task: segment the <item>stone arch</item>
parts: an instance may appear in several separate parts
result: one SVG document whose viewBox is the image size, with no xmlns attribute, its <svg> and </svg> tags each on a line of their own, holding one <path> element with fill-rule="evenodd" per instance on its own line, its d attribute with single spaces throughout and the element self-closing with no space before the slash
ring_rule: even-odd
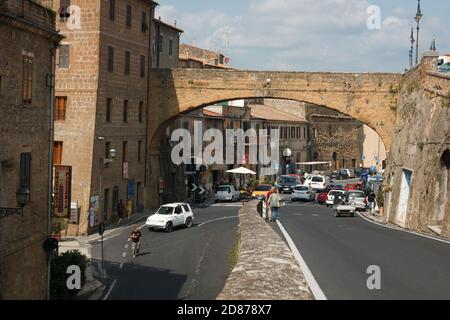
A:
<svg viewBox="0 0 450 320">
<path fill-rule="evenodd" d="M 434 211 L 432 221 L 433 224 L 442 224 L 446 217 L 445 216 L 449 214 L 447 211 L 449 199 L 450 190 L 450 150 L 446 149 L 442 154 L 439 160 L 438 169 L 436 173 L 436 179 L 435 200 Z"/>
</svg>

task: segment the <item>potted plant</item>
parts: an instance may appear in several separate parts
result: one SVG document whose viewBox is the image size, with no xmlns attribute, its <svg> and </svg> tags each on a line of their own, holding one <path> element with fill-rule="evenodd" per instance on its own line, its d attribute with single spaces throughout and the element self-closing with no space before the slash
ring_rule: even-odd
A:
<svg viewBox="0 0 450 320">
<path fill-rule="evenodd" d="M 67 227 L 67 220 L 63 219 L 55 218 L 52 220 L 51 237 L 55 238 L 59 241 L 61 240 L 62 236 L 62 231 L 66 229 Z"/>
<path fill-rule="evenodd" d="M 379 210 L 379 214 L 382 215 L 384 215 L 384 192 L 380 189 L 377 194 L 376 199 Z"/>
</svg>

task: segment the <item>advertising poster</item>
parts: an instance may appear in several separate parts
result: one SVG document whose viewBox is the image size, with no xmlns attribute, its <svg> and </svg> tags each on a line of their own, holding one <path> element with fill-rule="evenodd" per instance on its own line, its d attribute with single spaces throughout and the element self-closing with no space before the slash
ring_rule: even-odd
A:
<svg viewBox="0 0 450 320">
<path fill-rule="evenodd" d="M 54 216 L 60 218 L 69 218 L 70 214 L 71 194 L 72 166 L 55 166 L 54 185 Z"/>
</svg>

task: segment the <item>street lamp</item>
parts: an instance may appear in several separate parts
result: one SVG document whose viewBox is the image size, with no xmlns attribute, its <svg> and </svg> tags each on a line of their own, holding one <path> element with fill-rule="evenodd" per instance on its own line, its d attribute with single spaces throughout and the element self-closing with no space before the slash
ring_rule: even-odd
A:
<svg viewBox="0 0 450 320">
<path fill-rule="evenodd" d="M 22 216 L 23 216 L 23 210 L 25 206 L 29 203 L 30 197 L 30 191 L 26 186 L 22 185 L 16 193 L 17 208 L 9 208 L 5 207 L 5 208 L 1 207 L 0 210 L 0 218 L 4 218 L 10 215 L 16 214 Z"/>
<path fill-rule="evenodd" d="M 419 46 L 419 40 L 420 22 L 421 18 L 422 20 L 423 15 L 421 11 L 421 5 L 420 0 L 418 0 L 418 4 L 417 11 L 415 18 L 415 20 L 417 23 L 417 30 L 416 49 L 416 64 L 418 64 Z"/>
<path fill-rule="evenodd" d="M 415 40 L 414 36 L 413 27 L 411 27 L 411 32 L 410 37 L 411 47 L 409 52 L 410 64 L 410 69 L 414 68 L 413 67 L 413 58 L 414 46 Z"/>
</svg>

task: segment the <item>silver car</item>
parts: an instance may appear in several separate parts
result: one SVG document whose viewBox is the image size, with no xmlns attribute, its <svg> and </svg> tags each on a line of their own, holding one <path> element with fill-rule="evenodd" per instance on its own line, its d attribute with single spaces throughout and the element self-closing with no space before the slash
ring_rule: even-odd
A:
<svg viewBox="0 0 450 320">
<path fill-rule="evenodd" d="M 355 209 L 357 210 L 362 210 L 360 211 L 366 210 L 367 206 L 365 194 L 363 191 L 357 190 L 351 190 L 353 191 L 348 191 L 347 195 L 349 204 L 357 208 Z"/>
</svg>

